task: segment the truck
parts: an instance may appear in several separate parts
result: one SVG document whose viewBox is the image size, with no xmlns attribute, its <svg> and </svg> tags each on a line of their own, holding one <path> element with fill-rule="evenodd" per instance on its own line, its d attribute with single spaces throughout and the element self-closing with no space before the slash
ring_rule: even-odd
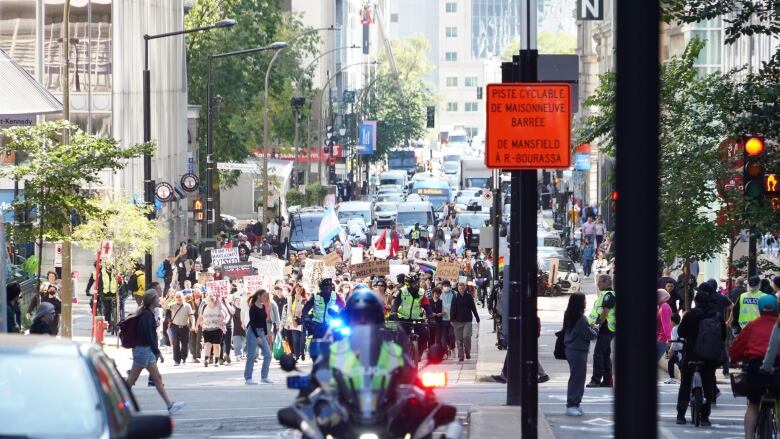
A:
<svg viewBox="0 0 780 439">
<path fill-rule="evenodd" d="M 393 170 L 403 170 L 410 176 L 416 172 L 417 166 L 417 159 L 414 150 L 397 150 L 395 151 L 390 151 L 388 155 L 388 169 Z"/>
<path fill-rule="evenodd" d="M 492 173 L 491 169 L 486 168 L 483 159 L 462 159 L 460 162 L 460 184 L 462 189 L 469 188 L 491 188 Z"/>
</svg>

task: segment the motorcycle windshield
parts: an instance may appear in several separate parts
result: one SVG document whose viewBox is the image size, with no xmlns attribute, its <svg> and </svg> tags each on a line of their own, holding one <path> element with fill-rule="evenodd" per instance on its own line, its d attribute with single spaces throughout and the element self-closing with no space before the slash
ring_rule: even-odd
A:
<svg viewBox="0 0 780 439">
<path fill-rule="evenodd" d="M 382 347 L 382 339 L 380 333 L 380 327 L 375 325 L 358 325 L 353 327 L 350 337 L 350 345 L 360 364 L 360 377 L 353 376 L 352 384 L 362 423 L 372 423 L 377 420 L 380 399 L 390 379 L 388 370 L 379 363 Z"/>
</svg>

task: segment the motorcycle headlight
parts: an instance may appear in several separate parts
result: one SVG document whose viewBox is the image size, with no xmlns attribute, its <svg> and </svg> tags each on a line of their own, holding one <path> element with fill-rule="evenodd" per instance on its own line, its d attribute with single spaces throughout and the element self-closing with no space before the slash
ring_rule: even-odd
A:
<svg viewBox="0 0 780 439">
<path fill-rule="evenodd" d="M 364 433 L 359 436 L 359 439 L 379 439 L 379 437 L 377 434 L 371 433 Z"/>
</svg>

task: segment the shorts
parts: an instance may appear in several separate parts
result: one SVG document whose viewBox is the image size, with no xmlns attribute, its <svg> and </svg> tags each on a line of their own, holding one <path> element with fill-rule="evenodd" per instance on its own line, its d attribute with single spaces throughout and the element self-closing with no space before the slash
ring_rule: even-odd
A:
<svg viewBox="0 0 780 439">
<path fill-rule="evenodd" d="M 135 346 L 132 350 L 133 365 L 145 368 L 157 362 L 157 357 L 152 350 L 151 346 Z"/>
<path fill-rule="evenodd" d="M 212 329 L 208 330 L 203 330 L 203 337 L 204 343 L 220 344 L 222 342 L 223 332 L 219 329 Z"/>
<path fill-rule="evenodd" d="M 761 373 L 760 369 L 763 359 L 749 359 L 746 375 L 746 384 L 745 395 L 751 404 L 759 404 L 767 389 L 771 389 L 776 398 L 780 393 L 780 372 L 776 371 L 772 374 Z M 776 361 L 775 367 L 780 366 L 780 362 Z"/>
</svg>

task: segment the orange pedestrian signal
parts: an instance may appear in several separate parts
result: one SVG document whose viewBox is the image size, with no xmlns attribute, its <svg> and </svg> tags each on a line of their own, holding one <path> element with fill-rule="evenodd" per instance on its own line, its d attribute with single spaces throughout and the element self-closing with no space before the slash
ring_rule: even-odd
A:
<svg viewBox="0 0 780 439">
<path fill-rule="evenodd" d="M 193 210 L 196 211 L 203 210 L 204 206 L 203 207 L 203 202 L 202 200 L 198 198 L 199 199 L 195 199 L 193 205 Z"/>
<path fill-rule="evenodd" d="M 766 174 L 764 177 L 764 183 L 763 187 L 764 189 L 764 193 L 772 195 L 780 194 L 780 191 L 778 185 L 779 182 L 777 174 Z"/>
<path fill-rule="evenodd" d="M 765 149 L 765 143 L 762 137 L 755 136 L 745 137 L 744 144 L 744 148 L 745 154 L 749 157 L 756 157 L 762 155 Z"/>
<path fill-rule="evenodd" d="M 204 202 L 201 198 L 197 198 L 193 201 L 193 205 L 194 219 L 197 221 L 201 221 L 205 220 Z"/>
</svg>

